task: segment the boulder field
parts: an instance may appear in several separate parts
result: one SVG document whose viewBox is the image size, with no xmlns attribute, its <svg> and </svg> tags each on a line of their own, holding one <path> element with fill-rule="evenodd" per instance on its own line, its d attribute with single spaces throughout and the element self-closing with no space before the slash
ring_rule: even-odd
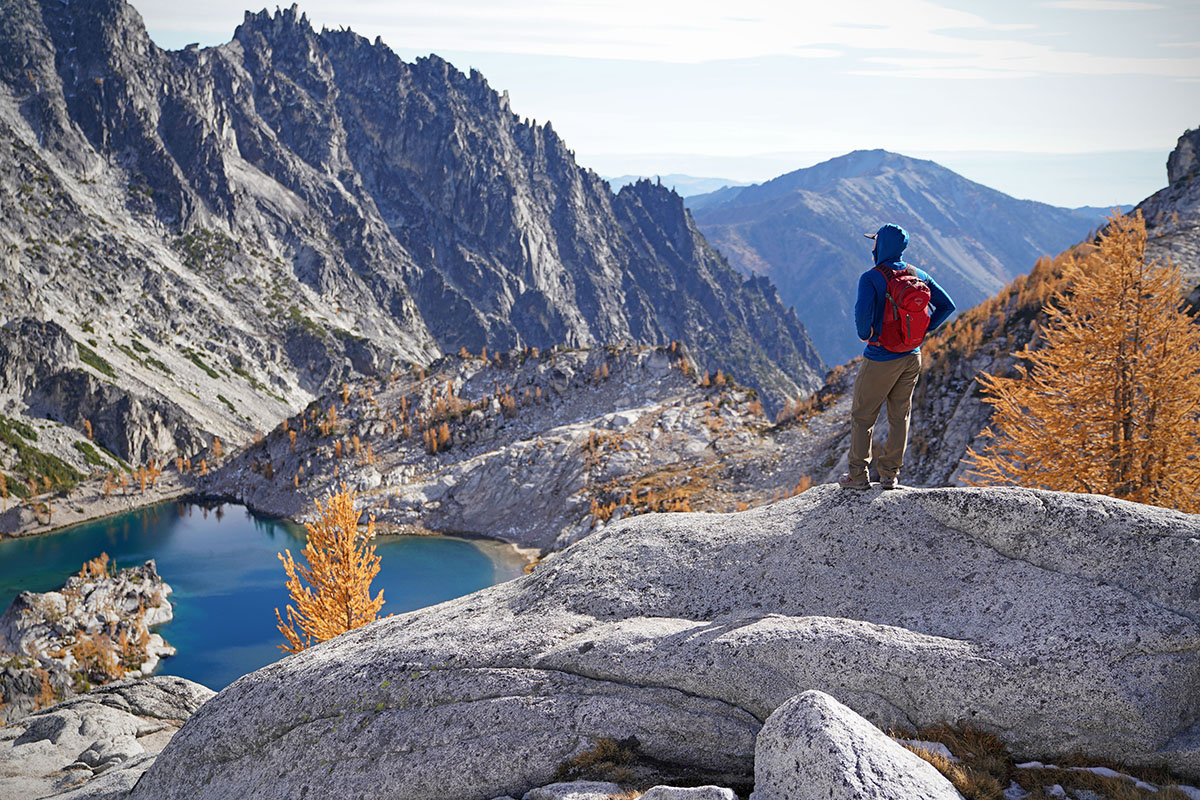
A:
<svg viewBox="0 0 1200 800">
<path fill-rule="evenodd" d="M 434 607 L 384 619 L 243 677 L 201 707 L 174 737 L 129 796 L 139 799 L 314 796 L 475 800 L 522 793 L 553 781 L 558 766 L 605 737 L 635 741 L 641 758 L 720 785 L 747 784 L 753 774 L 756 738 L 768 717 L 791 697 L 814 688 L 885 729 L 946 723 L 978 726 L 999 735 L 1018 757 L 1038 758 L 1069 754 L 1164 766 L 1189 777 L 1200 774 L 1200 517 L 1106 498 L 1016 489 L 941 489 L 854 493 L 822 485 L 786 501 L 738 514 L 661 514 L 636 517 L 607 528 L 544 560 L 531 575 Z"/>
</svg>

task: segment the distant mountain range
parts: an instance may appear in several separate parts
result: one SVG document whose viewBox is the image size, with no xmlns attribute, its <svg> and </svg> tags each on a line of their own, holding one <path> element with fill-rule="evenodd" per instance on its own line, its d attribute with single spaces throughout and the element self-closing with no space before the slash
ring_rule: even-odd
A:
<svg viewBox="0 0 1200 800">
<path fill-rule="evenodd" d="M 900 223 L 913 237 L 906 255 L 911 263 L 930 271 L 963 309 L 992 296 L 1017 275 L 1029 272 L 1038 256 L 1061 251 L 1100 226 L 1107 209 L 1066 209 L 1012 197 L 967 179 L 935 163 L 880 150 L 858 151 L 751 186 L 723 188 L 687 199 L 687 204 L 703 234 L 741 273 L 770 276 L 785 303 L 794 306 L 826 363 L 842 363 L 862 351 L 851 321 L 859 274 L 870 266 L 871 243 L 862 236 L 886 222 Z"/>
<path fill-rule="evenodd" d="M 650 180 L 674 191 L 682 197 L 686 198 L 697 195 L 709 193 L 727 186 L 739 187 L 750 185 L 746 182 L 714 177 L 699 177 L 683 174 L 647 175 L 627 175 L 605 178 L 615 192 L 624 186 L 636 183 L 641 180 Z"/>
</svg>

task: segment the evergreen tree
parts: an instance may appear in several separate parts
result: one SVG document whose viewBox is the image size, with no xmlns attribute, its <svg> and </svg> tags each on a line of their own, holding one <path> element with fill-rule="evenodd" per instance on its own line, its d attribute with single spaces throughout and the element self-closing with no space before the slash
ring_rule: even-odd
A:
<svg viewBox="0 0 1200 800">
<path fill-rule="evenodd" d="M 1095 253 L 1068 264 L 1065 291 L 1057 292 L 1046 308 L 1041 347 L 1021 351 L 1015 377 L 979 376 L 985 399 L 993 408 L 991 443 L 980 452 L 969 451 L 970 483 L 1018 485 L 1048 489 L 1099 494 L 1200 513 L 1200 357 L 1200 328 L 1181 310 L 1182 284 L 1177 268 L 1144 262 L 1146 234 L 1142 218 L 1113 215 Z"/>
</svg>

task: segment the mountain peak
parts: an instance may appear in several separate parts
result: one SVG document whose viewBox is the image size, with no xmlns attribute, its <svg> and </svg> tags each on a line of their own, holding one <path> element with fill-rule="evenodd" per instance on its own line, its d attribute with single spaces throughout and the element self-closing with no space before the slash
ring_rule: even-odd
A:
<svg viewBox="0 0 1200 800">
<path fill-rule="evenodd" d="M 895 171 L 932 170 L 944 173 L 950 172 L 933 161 L 918 159 L 883 149 L 858 150 L 826 160 L 812 166 L 798 169 L 747 189 L 737 197 L 737 204 L 751 203 L 771 200 L 796 191 L 827 191 L 840 181 L 880 174 L 885 168 Z"/>
<path fill-rule="evenodd" d="M 234 38 L 244 43 L 246 34 L 253 32 L 259 33 L 264 39 L 271 41 L 290 35 L 314 35 L 315 33 L 306 14 L 299 11 L 298 5 L 294 4 L 284 10 L 277 6 L 273 13 L 264 8 L 258 12 L 245 11 L 243 22 L 235 31 Z"/>
<path fill-rule="evenodd" d="M 266 8 L 256 13 L 248 10 L 245 11 L 243 24 L 263 24 L 272 23 L 278 26 L 302 26 L 311 29 L 306 13 L 301 13 L 297 4 L 293 3 L 287 10 L 277 6 L 273 14 Z"/>
<path fill-rule="evenodd" d="M 806 169 L 794 172 L 808 172 L 817 171 L 828 179 L 851 178 L 876 173 L 883 168 L 888 167 L 902 169 L 945 169 L 932 161 L 912 157 L 883 149 L 856 150 L 844 155 L 835 157 Z"/>
<path fill-rule="evenodd" d="M 777 283 L 784 305 L 794 305 L 826 362 L 841 363 L 862 349 L 852 327 L 854 288 L 864 264 L 869 267 L 870 247 L 861 236 L 888 221 L 903 225 L 914 236 L 905 258 L 931 272 L 962 308 L 981 301 L 1001 290 L 1005 283 L 1044 253 L 1060 250 L 1085 236 L 1098 222 L 1093 216 L 1013 198 L 969 180 L 936 163 L 880 149 L 855 151 L 724 196 L 689 201 L 694 217 L 704 234 L 744 273 L 767 274 Z M 815 283 L 836 286 L 836 292 L 811 292 Z"/>
</svg>

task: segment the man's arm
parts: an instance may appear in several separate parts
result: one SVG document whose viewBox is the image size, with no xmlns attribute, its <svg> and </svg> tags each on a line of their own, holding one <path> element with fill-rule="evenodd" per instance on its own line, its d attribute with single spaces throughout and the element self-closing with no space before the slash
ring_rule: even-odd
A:
<svg viewBox="0 0 1200 800">
<path fill-rule="evenodd" d="M 855 320 L 858 337 L 863 341 L 869 341 L 875 333 L 872 328 L 877 304 L 877 288 L 871 278 L 873 272 L 867 271 L 860 278 L 855 309 Z"/>
<path fill-rule="evenodd" d="M 952 315 L 956 308 L 952 299 L 933 278 L 929 277 L 926 281 L 931 291 L 931 299 L 930 303 L 932 310 L 928 331 L 932 332 L 940 326 Z"/>
</svg>

